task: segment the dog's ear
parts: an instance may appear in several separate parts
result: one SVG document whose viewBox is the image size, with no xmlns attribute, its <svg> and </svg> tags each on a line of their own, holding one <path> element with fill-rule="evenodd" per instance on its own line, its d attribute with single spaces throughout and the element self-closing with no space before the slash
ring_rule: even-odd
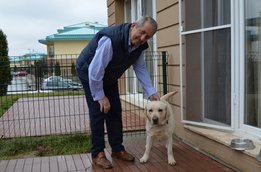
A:
<svg viewBox="0 0 261 172">
<path fill-rule="evenodd" d="M 166 94 L 159 99 L 162 100 L 168 101 L 169 98 L 177 93 L 179 91 L 173 91 L 175 92 L 171 92 Z"/>
<path fill-rule="evenodd" d="M 144 109 L 144 113 L 142 115 L 144 118 L 147 117 L 147 105 L 145 105 Z"/>
<path fill-rule="evenodd" d="M 169 106 L 166 106 L 166 110 L 165 108 L 166 114 L 166 119 L 168 120 L 171 114 L 171 111 Z"/>
<path fill-rule="evenodd" d="M 147 105 L 145 105 L 144 110 L 144 116 L 143 114 L 144 118 L 146 118 L 149 122 L 150 120 L 148 114 L 149 116 L 148 112 L 148 108 Z"/>
</svg>

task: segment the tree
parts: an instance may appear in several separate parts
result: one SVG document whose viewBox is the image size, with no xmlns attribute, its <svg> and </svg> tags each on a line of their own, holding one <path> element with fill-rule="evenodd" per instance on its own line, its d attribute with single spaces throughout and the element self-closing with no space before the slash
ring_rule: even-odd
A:
<svg viewBox="0 0 261 172">
<path fill-rule="evenodd" d="M 74 62 L 72 62 L 71 68 L 71 72 L 72 76 L 76 76 L 76 70 Z"/>
<path fill-rule="evenodd" d="M 10 63 L 8 56 L 8 45 L 7 41 L 6 36 L 0 28 L 0 96 L 3 96 L 7 94 L 7 90 L 8 86 L 11 82 L 12 78 L 11 72 Z"/>
<path fill-rule="evenodd" d="M 42 78 L 48 73 L 48 68 L 47 64 L 45 60 L 38 60 L 38 62 L 37 60 L 33 66 L 32 64 L 32 67 L 34 70 L 35 77 Z"/>
<path fill-rule="evenodd" d="M 57 61 L 55 65 L 55 74 L 56 76 L 60 76 L 61 74 L 60 65 L 58 61 Z"/>
</svg>

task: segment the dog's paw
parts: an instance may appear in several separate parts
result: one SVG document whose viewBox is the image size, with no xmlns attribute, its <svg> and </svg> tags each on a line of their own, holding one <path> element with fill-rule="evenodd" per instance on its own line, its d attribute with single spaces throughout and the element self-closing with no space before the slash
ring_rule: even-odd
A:
<svg viewBox="0 0 261 172">
<path fill-rule="evenodd" d="M 168 160 L 168 164 L 171 165 L 175 165 L 176 163 L 175 159 L 173 157 L 169 157 Z"/>
<path fill-rule="evenodd" d="M 146 163 L 148 160 L 148 156 L 144 155 L 143 156 L 140 160 L 140 163 Z"/>
</svg>

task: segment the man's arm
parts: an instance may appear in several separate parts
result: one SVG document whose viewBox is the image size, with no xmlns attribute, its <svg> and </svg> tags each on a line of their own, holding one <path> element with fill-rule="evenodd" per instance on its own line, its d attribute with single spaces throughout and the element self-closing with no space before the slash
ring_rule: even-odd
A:
<svg viewBox="0 0 261 172">
<path fill-rule="evenodd" d="M 101 99 L 105 96 L 103 88 L 103 79 L 105 71 L 105 69 L 112 58 L 112 55 L 113 51 L 111 46 L 111 42 L 110 38 L 104 36 L 99 40 L 95 55 L 89 67 L 88 74 L 89 78 L 89 82 L 90 88 L 94 101 L 100 100 Z"/>
<path fill-rule="evenodd" d="M 143 52 L 135 63 L 134 65 L 133 63 L 133 68 L 138 79 L 141 83 L 146 94 L 150 100 L 159 100 L 159 97 L 156 90 L 152 85 L 150 77 L 147 70 L 145 61 L 144 52 Z"/>
<path fill-rule="evenodd" d="M 105 96 L 103 88 L 103 79 L 105 71 L 105 69 L 112 58 L 112 55 L 113 51 L 111 46 L 111 42 L 110 38 L 104 36 L 99 40 L 95 55 L 89 67 L 88 72 L 90 90 L 92 94 L 94 101 L 98 101 L 100 105 L 100 111 L 106 113 L 110 110 L 110 103 L 107 97 Z"/>
</svg>

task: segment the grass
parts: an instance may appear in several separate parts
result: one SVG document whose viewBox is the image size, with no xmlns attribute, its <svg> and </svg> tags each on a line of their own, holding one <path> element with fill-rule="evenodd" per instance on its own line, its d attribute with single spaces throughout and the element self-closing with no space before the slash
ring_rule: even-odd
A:
<svg viewBox="0 0 261 172">
<path fill-rule="evenodd" d="M 85 153 L 90 151 L 91 144 L 90 139 L 90 135 L 85 133 L 76 133 L 78 134 L 64 135 L 56 135 L 36 137 L 28 137 L 8 139 L 0 139 L 0 159 L 13 159 L 30 157 L 41 156 L 64 155 L 81 153 Z M 20 98 L 35 98 L 42 97 L 65 96 L 69 96 L 82 95 L 82 92 L 68 91 L 58 91 L 56 92 L 43 93 L 25 94 L 17 94 L 2 96 L 0 98 L 0 117 Z"/>
<path fill-rule="evenodd" d="M 0 118 L 9 108 L 10 107 L 11 107 L 15 101 L 16 102 L 19 98 L 19 96 L 15 95 L 11 95 L 13 96 L 2 96 L 0 99 L 1 99 L 0 102 Z"/>
<path fill-rule="evenodd" d="M 13 159 L 40 156 L 64 155 L 83 153 L 86 153 L 90 151 L 91 146 L 90 135 L 85 133 L 76 133 L 78 134 L 64 135 L 57 135 L 37 137 L 14 138 L 12 139 L 0 139 L 0 159 Z"/>
<path fill-rule="evenodd" d="M 0 98 L 0 117 L 3 116 L 4 113 L 20 98 L 30 98 L 35 97 L 33 98 L 40 97 L 45 97 L 62 96 L 68 96 L 83 95 L 83 92 L 71 91 L 65 91 L 67 92 L 62 91 L 58 91 L 56 92 L 43 93 L 25 94 L 18 94 L 2 96 Z"/>
</svg>

